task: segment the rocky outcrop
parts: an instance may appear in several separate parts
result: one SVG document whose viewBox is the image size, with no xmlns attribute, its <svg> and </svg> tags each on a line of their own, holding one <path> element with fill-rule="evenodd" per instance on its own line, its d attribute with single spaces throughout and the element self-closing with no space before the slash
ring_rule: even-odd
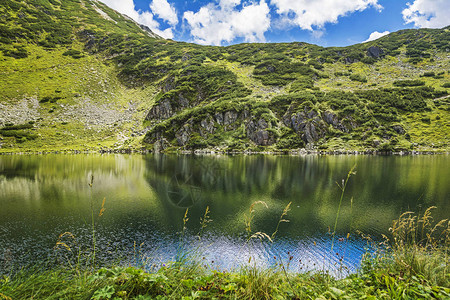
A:
<svg viewBox="0 0 450 300">
<path fill-rule="evenodd" d="M 218 112 L 213 115 L 208 115 L 202 119 L 197 121 L 193 118 L 186 121 L 179 127 L 177 127 L 173 137 L 176 139 L 176 145 L 181 146 L 187 146 L 193 136 L 197 134 L 206 139 L 211 135 L 215 134 L 218 128 L 222 128 L 223 131 L 228 132 L 235 130 L 243 123 L 245 124 L 245 132 L 249 140 L 259 146 L 268 146 L 274 144 L 276 140 L 275 134 L 269 130 L 273 126 L 263 118 L 255 120 L 254 116 L 250 116 L 248 111 L 245 110 L 241 112 L 230 110 L 231 111 Z M 150 130 L 143 142 L 152 144 L 159 149 L 164 149 L 170 145 L 165 136 L 165 130 L 154 131 Z M 168 140 L 173 140 L 169 136 Z"/>
<path fill-rule="evenodd" d="M 237 120 L 238 116 L 237 112 L 233 111 L 227 111 L 226 113 L 225 111 L 223 123 L 225 125 L 229 125 L 233 123 Z"/>
<path fill-rule="evenodd" d="M 176 132 L 175 136 L 177 140 L 178 145 L 183 146 L 185 146 L 188 142 L 190 139 L 192 131 L 192 126 L 190 123 L 186 123 Z"/>
<path fill-rule="evenodd" d="M 346 64 L 350 64 L 354 63 L 359 62 L 359 60 L 354 58 L 349 57 L 345 57 L 345 62 Z"/>
<path fill-rule="evenodd" d="M 259 145 L 264 146 L 268 146 L 273 144 L 275 140 L 274 136 L 266 130 L 270 127 L 269 126 L 268 122 L 264 119 L 262 118 L 257 121 L 251 120 L 246 124 L 246 131 L 248 138 L 256 144 Z"/>
<path fill-rule="evenodd" d="M 174 89 L 175 87 L 175 80 L 173 76 L 171 76 L 165 80 L 163 85 L 162 87 L 162 91 L 165 93 L 169 92 L 169 91 Z"/>
<path fill-rule="evenodd" d="M 200 125 L 200 129 L 199 129 L 201 137 L 207 137 L 208 134 L 213 134 L 215 131 L 215 123 L 213 118 L 209 115 L 205 119 L 201 120 Z"/>
<path fill-rule="evenodd" d="M 79 32 L 78 31 L 78 36 L 81 40 L 85 42 L 85 46 L 87 50 L 91 50 L 95 47 L 97 39 L 97 38 L 93 32 L 89 30 L 83 30 Z"/>
<path fill-rule="evenodd" d="M 148 26 L 136 23 L 141 29 L 151 37 L 154 38 L 159 39 L 163 39 L 162 37 L 154 33 Z"/>
<path fill-rule="evenodd" d="M 293 129 L 302 139 L 307 144 L 316 142 L 325 135 L 326 130 L 326 126 L 324 126 L 324 123 L 317 112 L 306 107 L 303 111 L 291 114 L 292 113 L 288 113 L 284 115 L 283 120 L 284 124 L 289 127 Z"/>
<path fill-rule="evenodd" d="M 150 111 L 146 117 L 146 120 L 163 120 L 169 118 L 173 116 L 174 112 L 171 105 L 169 100 L 167 99 L 152 107 Z"/>
<path fill-rule="evenodd" d="M 160 137 L 154 142 L 153 149 L 155 153 L 159 153 L 162 152 L 170 146 L 170 144 L 166 138 Z"/>
<path fill-rule="evenodd" d="M 223 125 L 224 123 L 224 116 L 223 112 L 218 112 L 216 113 L 215 113 L 214 117 L 216 121 L 219 125 Z"/>
<path fill-rule="evenodd" d="M 199 134 L 202 138 L 207 139 L 216 134 L 218 129 L 224 132 L 229 132 L 238 128 L 241 124 L 245 124 L 245 132 L 246 138 L 258 146 L 269 146 L 277 143 L 277 136 L 276 131 L 281 124 L 274 123 L 274 120 L 270 121 L 263 117 L 256 117 L 248 110 L 237 111 L 233 110 L 229 110 L 224 112 L 219 111 L 213 114 L 208 114 L 201 119 L 191 118 L 178 125 L 171 124 L 167 126 L 177 126 L 173 130 L 172 137 L 166 137 L 170 140 L 176 139 L 176 145 L 181 146 L 188 146 L 192 137 Z M 303 110 L 297 111 L 298 106 L 291 106 L 282 118 L 282 123 L 287 127 L 291 128 L 306 145 L 312 146 L 327 135 L 331 126 L 335 129 L 347 133 L 358 126 L 351 117 L 341 119 L 332 111 L 317 112 L 309 107 L 304 107 Z M 163 137 L 167 134 L 163 131 L 154 134 L 150 132 L 147 136 L 145 142 L 155 144 L 158 149 L 163 149 L 169 145 L 168 140 L 163 141 Z M 155 114 L 163 115 L 166 111 L 157 111 L 153 108 Z M 397 126 L 395 130 L 402 131 Z"/>
<path fill-rule="evenodd" d="M 384 52 L 380 47 L 376 46 L 371 46 L 373 47 L 369 47 L 367 51 L 367 55 L 373 58 L 380 58 L 384 53 Z"/>
<path fill-rule="evenodd" d="M 397 134 L 404 135 L 406 132 L 404 128 L 400 125 L 396 125 L 392 126 L 392 128 Z"/>
<path fill-rule="evenodd" d="M 332 112 L 328 111 L 324 111 L 326 112 L 322 112 L 322 119 L 328 124 L 333 126 L 333 128 L 337 129 L 343 132 L 347 132 L 349 131 L 341 122 L 337 116 L 337 115 Z"/>
<path fill-rule="evenodd" d="M 152 121 L 153 120 L 164 120 L 170 118 L 178 112 L 190 107 L 190 102 L 182 93 L 173 95 L 171 98 L 167 98 L 160 100 L 157 104 L 153 106 L 146 117 L 146 120 Z"/>
</svg>

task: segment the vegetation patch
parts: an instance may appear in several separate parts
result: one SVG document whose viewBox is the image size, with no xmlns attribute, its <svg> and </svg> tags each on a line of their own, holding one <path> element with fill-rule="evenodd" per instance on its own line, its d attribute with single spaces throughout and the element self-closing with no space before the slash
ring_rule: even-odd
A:
<svg viewBox="0 0 450 300">
<path fill-rule="evenodd" d="M 154 142 L 166 144 L 172 149 L 200 149 L 204 147 L 219 147 L 224 150 L 261 148 L 269 151 L 283 149 L 288 145 L 316 149 L 340 145 L 358 150 L 379 150 L 380 144 L 391 145 L 394 150 L 427 148 L 425 139 L 419 142 L 414 131 L 427 132 L 438 114 L 442 124 L 448 123 L 448 105 L 441 98 L 447 95 L 450 63 L 446 53 L 450 35 L 448 29 L 401 30 L 370 42 L 344 47 L 322 47 L 305 43 L 242 44 L 225 47 L 204 46 L 162 39 L 101 3 L 67 0 L 62 1 L 44 0 L 29 3 L 5 0 L 0 7 L 3 22 L 0 26 L 0 87 L 4 122 L 25 122 L 43 118 L 31 131 L 42 138 L 22 137 L 20 145 L 12 138 L 2 145 L 1 151 L 20 151 L 50 145 L 56 148 L 74 147 L 111 145 L 153 148 Z M 133 117 L 113 121 L 114 131 L 101 122 L 89 119 L 90 110 L 78 108 L 93 101 L 97 105 L 113 105 L 116 112 L 133 111 Z M 448 145 L 448 139 L 440 128 L 433 136 L 442 138 L 438 145 Z M 88 132 L 93 133 L 92 142 L 87 141 Z M 27 108 L 15 109 L 27 101 Z M 424 127 L 419 130 L 410 126 L 414 124 Z M 29 117 L 23 121 L 17 114 Z M 237 128 L 241 128 L 238 134 L 232 134 Z"/>
</svg>

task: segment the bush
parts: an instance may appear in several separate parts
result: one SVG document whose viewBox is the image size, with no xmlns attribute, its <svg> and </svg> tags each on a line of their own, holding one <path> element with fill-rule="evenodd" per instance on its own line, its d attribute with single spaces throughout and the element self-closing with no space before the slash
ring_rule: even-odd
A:
<svg viewBox="0 0 450 300">
<path fill-rule="evenodd" d="M 436 75 L 435 72 L 426 72 L 422 74 L 421 77 L 434 77 Z"/>
<path fill-rule="evenodd" d="M 399 87 L 407 87 L 424 86 L 425 84 L 425 82 L 420 80 L 398 80 L 393 82 L 393 85 Z"/>
<path fill-rule="evenodd" d="M 63 53 L 63 56 L 70 56 L 75 59 L 78 59 L 83 57 L 84 56 L 81 52 L 77 50 L 72 49 L 70 50 L 69 50 Z"/>
<path fill-rule="evenodd" d="M 357 81 L 360 82 L 365 83 L 367 82 L 367 78 L 364 76 L 360 74 L 353 74 L 348 77 L 353 81 Z"/>
<path fill-rule="evenodd" d="M 430 124 L 431 122 L 431 121 L 430 117 L 426 116 L 427 117 L 422 117 L 421 120 L 424 124 L 425 123 Z"/>
<path fill-rule="evenodd" d="M 0 129 L 1 131 L 18 130 L 29 129 L 33 128 L 33 124 L 35 123 L 30 123 L 26 124 L 15 125 L 11 124 L 7 124 L 1 129 Z"/>
<path fill-rule="evenodd" d="M 287 84 L 291 82 L 297 78 L 301 76 L 311 76 L 316 74 L 316 72 L 310 68 L 311 67 L 302 63 L 293 63 L 286 61 L 279 61 L 270 59 L 263 62 L 255 66 L 253 73 L 254 77 L 261 80 L 264 85 L 282 86 Z"/>
<path fill-rule="evenodd" d="M 18 46 L 15 48 L 10 50 L 6 49 L 3 49 L 3 54 L 6 56 L 12 57 L 17 59 L 24 58 L 28 57 L 28 52 L 22 47 Z"/>
</svg>

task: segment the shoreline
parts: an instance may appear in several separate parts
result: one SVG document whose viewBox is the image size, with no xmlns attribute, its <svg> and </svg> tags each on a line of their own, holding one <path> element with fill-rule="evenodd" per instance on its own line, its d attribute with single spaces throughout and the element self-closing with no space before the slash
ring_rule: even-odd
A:
<svg viewBox="0 0 450 300">
<path fill-rule="evenodd" d="M 176 150 L 155 152 L 155 151 L 144 149 L 127 148 L 129 149 L 109 149 L 87 150 L 66 149 L 58 150 L 15 151 L 8 151 L 2 152 L 0 149 L 0 156 L 5 155 L 36 155 L 59 154 L 71 155 L 76 154 L 138 154 L 142 155 L 151 154 L 182 155 L 266 155 L 293 156 L 319 155 L 317 156 L 354 155 L 381 156 L 404 156 L 427 155 L 449 155 L 450 153 L 448 150 L 439 150 L 433 151 L 427 150 L 421 151 L 417 150 L 409 151 L 395 151 L 359 150 L 308 150 L 303 148 L 283 151 L 258 151 L 246 150 L 242 151 L 234 150 L 213 150 L 209 149 L 189 150 Z"/>
</svg>

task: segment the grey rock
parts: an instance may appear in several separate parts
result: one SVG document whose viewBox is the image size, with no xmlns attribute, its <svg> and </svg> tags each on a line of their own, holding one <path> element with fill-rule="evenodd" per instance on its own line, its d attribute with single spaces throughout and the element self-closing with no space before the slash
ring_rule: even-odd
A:
<svg viewBox="0 0 450 300">
<path fill-rule="evenodd" d="M 224 125 L 229 125 L 233 123 L 237 120 L 238 114 L 234 111 L 226 111 L 224 115 Z"/>
<path fill-rule="evenodd" d="M 397 133 L 402 135 L 406 133 L 405 129 L 400 125 L 396 125 L 392 126 L 392 129 Z"/>
<path fill-rule="evenodd" d="M 182 60 L 184 62 L 190 60 L 192 57 L 190 54 L 186 53 L 184 55 L 183 53 Z"/>
<path fill-rule="evenodd" d="M 169 118 L 173 115 L 174 111 L 173 113 L 172 107 L 169 100 L 167 99 L 165 100 L 164 100 L 160 103 L 152 107 L 146 118 L 146 120 L 160 120 Z"/>
<path fill-rule="evenodd" d="M 368 48 L 367 53 L 370 57 L 374 58 L 378 58 L 384 54 L 384 52 L 380 47 L 376 46 L 373 46 Z"/>
<path fill-rule="evenodd" d="M 349 131 L 342 123 L 337 116 L 337 115 L 332 112 L 328 111 L 326 111 L 322 113 L 322 119 L 328 124 L 333 126 L 333 128 L 337 129 L 344 132 L 349 132 Z"/>
<path fill-rule="evenodd" d="M 214 132 L 215 130 L 214 123 L 215 125 L 214 120 L 211 116 L 206 117 L 208 118 L 203 119 L 200 123 L 200 135 L 204 137 L 205 137 L 209 134 L 215 133 Z"/>
<path fill-rule="evenodd" d="M 347 57 L 345 59 L 345 63 L 350 64 L 360 61 L 358 59 L 354 59 Z"/>
<path fill-rule="evenodd" d="M 303 141 L 308 144 L 318 141 L 321 137 L 325 136 L 326 130 L 326 125 L 323 120 L 319 117 L 318 113 L 310 109 L 306 108 L 303 111 L 291 114 L 289 111 L 283 118 L 283 121 L 285 125 L 293 129 L 296 133 L 300 135 Z M 332 121 L 333 117 L 332 115 L 328 115 L 328 118 Z"/>
<path fill-rule="evenodd" d="M 167 140 L 167 139 L 160 137 L 154 144 L 154 151 L 155 153 L 159 153 L 163 151 L 170 146 L 170 144 Z"/>
<path fill-rule="evenodd" d="M 217 123 L 221 125 L 225 124 L 224 123 L 224 114 L 220 112 L 219 112 L 214 115 L 214 116 L 216 120 Z"/>
<path fill-rule="evenodd" d="M 192 128 L 191 124 L 187 123 L 186 122 L 175 134 L 175 136 L 177 140 L 178 145 L 183 146 L 187 144 L 190 139 L 190 136 L 192 132 Z"/>
<path fill-rule="evenodd" d="M 184 95 L 180 93 L 178 96 L 178 100 L 177 103 L 180 109 L 183 109 L 189 107 L 189 101 L 188 99 L 184 97 Z M 178 110 L 178 107 L 177 108 Z"/>
<path fill-rule="evenodd" d="M 164 85 L 162 89 L 163 92 L 166 93 L 175 88 L 174 79 L 172 76 L 170 77 L 166 80 Z"/>
<path fill-rule="evenodd" d="M 304 137 L 303 139 L 307 141 L 309 143 L 313 143 L 319 139 L 319 135 L 313 122 L 310 122 L 305 124 L 304 133 Z"/>
<path fill-rule="evenodd" d="M 269 133 L 270 132 L 265 129 L 268 129 L 269 125 L 266 120 L 265 120 L 261 118 L 256 122 L 252 120 L 246 124 L 246 130 L 248 138 L 254 142 L 255 144 L 265 146 L 271 145 L 273 144 L 275 139 L 274 139 L 273 135 Z"/>
</svg>

